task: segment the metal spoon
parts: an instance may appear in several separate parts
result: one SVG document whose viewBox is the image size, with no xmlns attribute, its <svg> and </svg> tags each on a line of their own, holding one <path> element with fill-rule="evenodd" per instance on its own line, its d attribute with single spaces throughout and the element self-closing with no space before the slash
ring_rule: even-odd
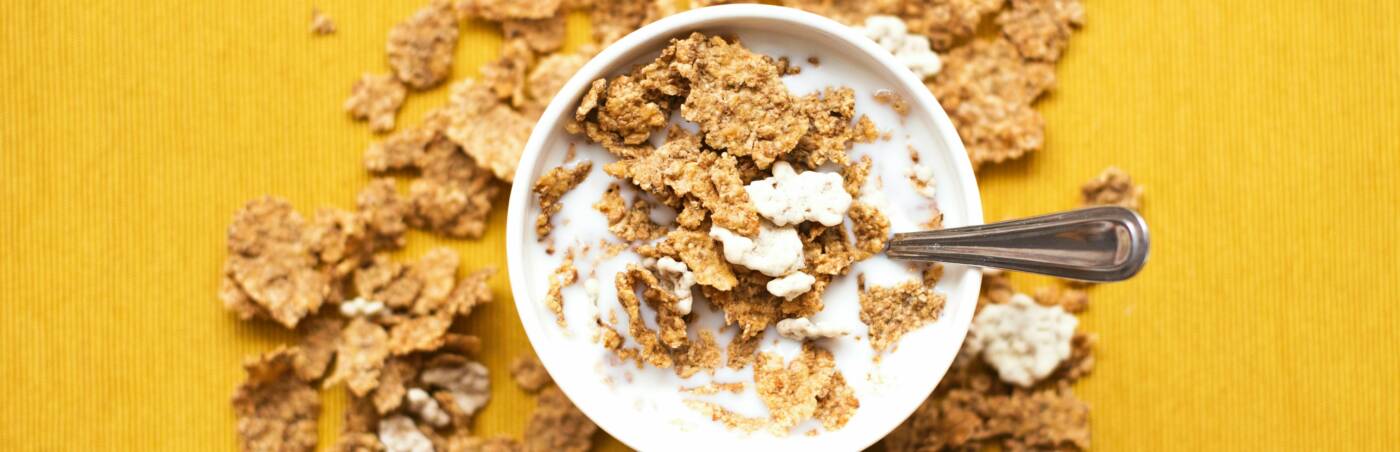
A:
<svg viewBox="0 0 1400 452">
<path fill-rule="evenodd" d="M 1148 256 L 1149 244 L 1147 225 L 1141 216 L 1132 210 L 1120 207 L 1094 207 L 1060 213 L 983 225 L 939 230 L 896 234 L 887 246 L 888 255 L 897 259 L 954 263 L 999 268 L 1094 282 L 1120 281 L 1133 277 L 1144 265 Z"/>
</svg>

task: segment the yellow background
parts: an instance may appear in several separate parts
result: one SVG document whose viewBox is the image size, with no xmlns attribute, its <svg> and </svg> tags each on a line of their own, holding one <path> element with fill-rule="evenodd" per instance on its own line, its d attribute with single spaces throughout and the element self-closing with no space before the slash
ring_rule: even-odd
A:
<svg viewBox="0 0 1400 452">
<path fill-rule="evenodd" d="M 1400 5 L 1390 1 L 1088 1 L 1089 25 L 1074 37 L 1054 95 L 1039 105 L 1049 122 L 1048 149 L 1025 160 L 982 172 L 988 221 L 1074 207 L 1077 185 L 1110 164 L 1120 165 L 1148 187 L 1145 211 L 1155 240 L 1151 263 L 1133 282 L 1096 287 L 1085 327 L 1100 334 L 1099 369 L 1077 389 L 1093 406 L 1094 445 L 1106 450 L 1277 449 L 1387 449 L 1400 442 L 1400 214 Z M 383 43 L 388 29 L 423 1 L 319 1 L 341 28 L 335 36 L 314 39 L 306 32 L 311 4 L 303 0 L 121 2 L 9 0 L 0 16 L 0 383 L 0 449 L 181 450 L 231 449 L 235 446 L 229 394 L 242 377 L 239 361 L 291 337 L 266 324 L 238 322 L 215 298 L 228 218 L 246 200 L 268 193 L 287 197 L 305 213 L 324 205 L 348 207 L 367 178 L 359 158 L 373 136 L 339 109 L 351 83 L 362 72 L 384 72 Z M 485 336 L 496 397 L 476 422 L 479 432 L 519 434 L 532 403 L 507 380 L 508 360 L 528 350 L 501 275 L 492 282 L 499 301 L 471 318 L 472 329 Z M 471 76 L 497 52 L 498 33 L 484 23 L 465 25 L 454 75 Z M 486 240 L 450 243 L 465 255 L 466 269 L 503 265 L 504 197 Z M 443 89 L 410 98 L 399 119 L 409 124 L 446 98 Z M 344 398 L 330 390 L 321 442 L 331 442 Z M 414 232 L 408 256 L 440 241 Z M 587 35 L 585 20 L 570 20 L 571 46 Z"/>
</svg>

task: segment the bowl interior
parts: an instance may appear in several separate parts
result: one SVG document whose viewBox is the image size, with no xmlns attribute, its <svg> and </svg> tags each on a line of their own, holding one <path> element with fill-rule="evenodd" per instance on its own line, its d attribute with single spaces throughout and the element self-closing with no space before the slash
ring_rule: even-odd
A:
<svg viewBox="0 0 1400 452">
<path fill-rule="evenodd" d="M 737 36 L 752 51 L 788 59 L 804 70 L 783 80 L 799 96 L 831 86 L 849 86 L 856 90 L 857 113 L 868 115 L 890 139 L 855 146 L 851 154 L 874 156 L 876 172 L 891 182 L 909 173 L 911 150 L 933 169 L 938 185 L 936 201 L 948 227 L 981 224 L 982 214 L 976 184 L 964 150 L 947 117 L 925 87 L 887 53 L 849 28 L 815 15 L 791 9 L 759 5 L 729 5 L 688 11 L 653 23 L 604 50 L 568 82 L 542 116 L 527 144 L 510 198 L 507 238 L 510 279 L 518 313 L 536 352 L 559 386 L 599 426 L 631 447 L 642 450 L 755 449 L 769 447 L 853 450 L 868 446 L 892 430 L 922 402 L 940 380 L 959 349 L 975 308 L 981 273 L 970 267 L 949 265 L 936 289 L 948 297 L 940 319 L 908 334 L 876 363 L 859 318 L 855 284 L 834 282 L 823 296 L 826 307 L 814 320 L 834 322 L 855 333 L 850 337 L 822 342 L 837 358 L 837 364 L 859 399 L 861 406 L 844 428 L 811 436 L 802 434 L 816 426 L 811 420 L 784 437 L 729 430 L 684 406 L 687 397 L 716 402 L 747 416 L 768 414 L 752 391 L 752 370 L 724 370 L 680 380 L 670 369 L 637 369 L 616 359 L 593 340 L 594 319 L 615 312 L 623 326 L 627 319 L 616 303 L 613 274 L 639 259 L 628 251 L 608 259 L 599 240 L 618 241 L 606 232 L 606 221 L 592 206 L 612 180 L 601 167 L 617 158 L 563 129 L 588 84 L 599 77 L 613 76 L 652 59 L 670 40 L 693 32 Z M 585 182 L 565 196 L 550 239 L 558 251 L 550 255 L 537 240 L 533 221 L 540 209 L 530 187 L 541 174 L 563 163 L 570 146 L 581 159 L 593 160 L 594 168 Z M 881 205 L 896 232 L 918 230 L 922 219 L 932 214 L 927 202 L 917 203 L 911 190 L 890 182 L 883 187 L 883 197 L 866 200 Z M 561 328 L 544 302 L 551 272 L 558 267 L 567 248 L 581 249 L 585 243 L 589 249 L 574 256 L 580 282 L 564 289 L 566 328 Z M 863 273 L 870 285 L 897 284 L 912 274 L 906 266 L 883 258 L 857 264 L 852 273 Z M 711 381 L 743 381 L 750 388 L 745 394 L 696 397 L 680 393 L 678 386 L 699 386 Z M 873 101 L 874 89 L 891 89 L 910 104 L 904 117 Z M 698 298 L 695 309 L 700 318 L 691 326 L 719 331 L 723 317 Z M 793 356 L 801 344 L 778 337 L 770 330 L 760 349 Z M 719 333 L 721 347 L 733 336 L 732 327 Z M 654 214 L 658 221 L 675 214 L 663 208 Z M 644 306 L 644 316 L 654 329 L 653 313 Z"/>
</svg>

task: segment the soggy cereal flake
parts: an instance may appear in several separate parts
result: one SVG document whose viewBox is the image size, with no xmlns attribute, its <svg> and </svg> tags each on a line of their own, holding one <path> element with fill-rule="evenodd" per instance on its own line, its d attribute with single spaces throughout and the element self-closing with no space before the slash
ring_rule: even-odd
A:
<svg viewBox="0 0 1400 452">
<path fill-rule="evenodd" d="M 310 30 L 314 35 L 329 35 L 336 33 L 336 26 L 331 17 L 323 12 L 318 8 L 313 7 L 312 12 Z"/>
<path fill-rule="evenodd" d="M 833 276 L 846 274 L 853 263 L 863 259 L 863 252 L 856 248 L 847 236 L 844 226 L 839 225 L 832 227 L 817 226 L 810 228 L 803 237 L 804 253 L 808 271 L 815 274 Z"/>
<path fill-rule="evenodd" d="M 315 449 L 317 442 L 317 426 L 321 405 L 318 392 L 306 382 L 297 377 L 294 364 L 295 352 L 285 348 L 279 348 L 262 356 L 246 360 L 244 364 L 248 377 L 236 390 L 232 398 L 240 447 L 245 450 L 290 451 L 310 451 Z"/>
<path fill-rule="evenodd" d="M 482 67 L 482 82 L 490 86 L 491 90 L 497 97 L 509 101 L 510 105 L 520 107 L 526 102 L 525 87 L 528 68 L 533 65 L 535 56 L 527 42 L 522 39 L 507 40 L 503 45 L 500 57 Z"/>
<path fill-rule="evenodd" d="M 391 357 L 383 367 L 379 384 L 374 390 L 370 398 L 375 409 L 378 414 L 386 414 L 396 409 L 401 405 L 407 390 L 407 385 L 414 381 L 418 373 L 420 364 L 419 360 L 412 356 Z"/>
<path fill-rule="evenodd" d="M 1044 144 L 1044 119 L 1030 106 L 1054 84 L 1053 65 L 1023 61 L 1013 45 L 1003 37 L 992 41 L 978 40 L 952 50 L 944 58 L 944 68 L 928 85 L 956 126 L 975 168 L 984 163 L 998 163 L 1018 158 L 1026 153 L 1041 149 Z"/>
<path fill-rule="evenodd" d="M 573 264 L 574 256 L 571 249 L 565 256 L 560 265 L 549 278 L 550 284 L 545 301 L 546 307 L 555 314 L 557 323 L 561 327 L 567 326 L 564 314 L 564 301 L 562 289 L 576 282 L 579 274 Z"/>
<path fill-rule="evenodd" d="M 448 315 L 439 314 L 412 317 L 392 327 L 389 334 L 389 350 L 394 355 L 403 355 L 418 351 L 431 351 L 440 348 L 445 342 L 445 336 L 452 322 L 452 318 Z"/>
<path fill-rule="evenodd" d="M 663 368 L 670 367 L 673 361 L 668 349 L 680 348 L 687 340 L 686 325 L 676 306 L 676 299 L 674 295 L 666 291 L 653 273 L 645 268 L 630 263 L 625 271 L 617 273 L 615 281 L 619 301 L 628 316 L 629 333 L 642 347 L 642 357 L 655 366 Z M 657 331 L 650 330 L 642 316 L 637 295 L 637 285 L 642 285 L 642 298 L 656 313 L 655 323 L 659 326 Z"/>
<path fill-rule="evenodd" d="M 397 249 L 406 245 L 404 235 L 407 229 L 405 218 L 411 213 L 412 207 L 408 200 L 400 196 L 391 178 L 375 178 L 357 195 L 356 204 L 359 215 L 374 242 L 372 249 Z"/>
<path fill-rule="evenodd" d="M 707 371 L 711 373 L 721 365 L 721 352 L 713 333 L 708 330 L 701 330 L 698 334 L 698 339 L 685 344 L 674 353 L 675 365 L 675 371 L 680 378 L 688 378 L 701 371 Z"/>
<path fill-rule="evenodd" d="M 613 182 L 601 198 L 593 207 L 603 214 L 609 223 L 609 231 L 622 240 L 631 241 L 642 241 L 655 239 L 666 234 L 666 229 L 652 221 L 650 217 L 651 205 L 639 196 L 630 207 L 620 192 L 621 188 L 619 184 Z"/>
<path fill-rule="evenodd" d="M 733 271 L 721 256 L 719 248 L 707 234 L 698 231 L 683 229 L 669 231 L 665 240 L 656 243 L 656 254 L 679 259 L 695 276 L 695 281 L 699 284 L 724 291 L 733 287 L 736 281 Z"/>
<path fill-rule="evenodd" d="M 411 88 L 422 90 L 436 86 L 449 77 L 458 36 L 456 14 L 449 0 L 434 0 L 420 9 L 412 16 L 396 25 L 390 30 L 386 47 L 388 62 L 398 78 Z"/>
<path fill-rule="evenodd" d="M 420 380 L 424 383 L 450 392 L 456 408 L 467 416 L 471 416 L 488 402 L 490 398 L 490 387 L 489 374 L 487 368 L 479 363 L 462 360 L 458 360 L 449 365 L 427 367 L 420 375 Z"/>
<path fill-rule="evenodd" d="M 796 148 L 788 158 L 793 162 L 812 170 L 825 163 L 830 162 L 845 165 L 849 160 L 847 153 L 852 143 L 867 143 L 875 141 L 880 135 L 874 124 L 865 116 L 855 117 L 854 90 L 842 86 L 841 88 L 829 88 L 820 93 L 813 93 L 798 99 L 798 107 L 809 122 L 809 128 L 799 141 Z"/>
<path fill-rule="evenodd" d="M 517 164 L 533 125 L 533 121 L 500 101 L 492 91 L 488 84 L 471 79 L 465 79 L 453 85 L 448 112 L 451 121 L 446 133 L 451 140 L 459 145 L 478 164 L 490 170 L 498 178 L 507 182 L 512 181 Z"/>
<path fill-rule="evenodd" d="M 305 222 L 289 203 L 277 198 L 267 197 L 250 202 L 237 212 L 228 230 L 228 256 L 225 262 L 220 298 L 228 309 L 233 310 L 244 320 L 257 316 L 269 317 L 288 328 L 294 328 L 301 319 L 319 308 L 330 292 L 328 277 L 314 268 L 316 261 L 302 241 Z"/>
<path fill-rule="evenodd" d="M 336 354 L 336 366 L 325 384 L 329 386 L 343 381 L 355 396 L 364 396 L 379 385 L 381 369 L 389 355 L 389 335 L 382 327 L 362 317 L 352 320 L 342 332 Z"/>
<path fill-rule="evenodd" d="M 654 267 L 662 288 L 673 295 L 676 299 L 675 309 L 681 316 L 690 314 L 693 302 L 692 290 L 695 283 L 694 273 L 683 263 L 668 256 L 664 256 L 656 260 Z"/>
<path fill-rule="evenodd" d="M 1115 205 L 1135 210 L 1141 208 L 1141 200 L 1144 190 L 1142 186 L 1133 184 L 1131 177 L 1124 171 L 1116 167 L 1108 167 L 1094 179 L 1082 185 L 1081 190 L 1084 205 L 1088 206 L 1109 205 Z"/>
<path fill-rule="evenodd" d="M 687 399 L 682 402 L 689 408 L 730 429 L 750 433 L 763 429 L 768 425 L 768 420 L 764 418 L 750 417 L 738 414 L 713 402 L 691 399 Z"/>
<path fill-rule="evenodd" d="M 537 240 L 542 241 L 547 237 L 551 229 L 551 217 L 564 207 L 559 201 L 565 194 L 580 184 L 589 174 L 593 166 L 592 161 L 584 160 L 570 168 L 562 165 L 552 169 L 536 180 L 533 189 L 537 196 L 540 207 L 540 212 L 537 216 L 535 226 L 537 234 Z"/>
<path fill-rule="evenodd" d="M 511 363 L 510 373 L 512 378 L 520 388 L 530 393 L 538 392 L 547 385 L 552 383 L 552 379 L 538 358 L 531 354 L 519 356 Z"/>
<path fill-rule="evenodd" d="M 519 40 L 527 44 L 533 52 L 542 54 L 556 51 L 562 47 L 565 36 L 565 15 L 556 15 L 540 19 L 520 19 L 506 20 L 501 23 L 503 38 L 507 41 Z"/>
<path fill-rule="evenodd" d="M 807 342 L 800 354 L 789 363 L 785 364 L 783 358 L 775 353 L 760 353 L 754 366 L 754 381 L 759 396 L 770 412 L 770 424 L 767 429 L 775 435 L 784 436 L 796 425 L 810 418 L 818 418 L 828 430 L 840 429 L 860 405 L 836 367 L 834 358 L 829 351 Z"/>
<path fill-rule="evenodd" d="M 366 73 L 352 86 L 351 94 L 344 104 L 345 110 L 355 119 L 368 121 L 371 130 L 377 132 L 387 132 L 395 127 L 395 117 L 407 94 L 406 87 L 391 75 L 377 75 Z"/>
<path fill-rule="evenodd" d="M 804 268 L 803 242 L 794 227 L 774 227 L 765 222 L 761 226 L 756 238 L 744 237 L 718 225 L 713 226 L 710 232 L 710 237 L 721 242 L 723 246 L 724 257 L 729 262 L 750 269 L 755 270 L 772 277 L 780 277 Z"/>
<path fill-rule="evenodd" d="M 458 0 L 457 9 L 472 17 L 479 17 L 487 20 L 499 22 L 515 19 L 545 19 L 556 15 L 560 8 L 561 0 Z"/>
<path fill-rule="evenodd" d="M 1082 4 L 1077 0 L 1009 0 L 1011 7 L 996 18 L 1004 36 L 1013 43 L 1025 59 L 1055 63 L 1062 54 L 1074 29 L 1084 24 L 1085 12 Z"/>
<path fill-rule="evenodd" d="M 844 180 L 844 189 L 853 197 L 857 197 L 861 195 L 861 190 L 869 176 L 872 168 L 873 162 L 869 155 L 861 157 L 858 161 L 851 163 L 842 166 L 842 176 Z"/>
<path fill-rule="evenodd" d="M 807 131 L 808 124 L 797 99 L 788 92 L 775 66 L 763 56 L 750 51 L 738 43 L 730 43 L 719 37 L 707 37 L 697 33 L 688 38 L 671 43 L 677 58 L 672 64 L 682 76 L 690 81 L 690 90 L 681 109 L 683 118 L 699 124 L 706 144 L 735 156 L 751 156 L 759 168 L 767 168 L 774 160 L 792 150 Z"/>
<path fill-rule="evenodd" d="M 862 259 L 869 256 L 883 252 L 886 243 L 890 237 L 891 226 L 889 220 L 879 209 L 872 205 L 861 201 L 855 201 L 848 212 L 853 226 L 853 232 L 855 236 L 855 248 L 863 254 Z"/>
<path fill-rule="evenodd" d="M 452 142 L 440 141 L 433 144 L 423 158 L 422 176 L 411 183 L 408 196 L 413 212 L 406 218 L 411 226 L 455 238 L 479 238 L 484 233 L 486 220 L 493 207 L 492 201 L 501 190 L 490 171 L 477 165 L 475 161 L 464 153 Z"/>
<path fill-rule="evenodd" d="M 590 13 L 590 20 L 594 39 L 605 46 L 615 41 L 646 24 L 677 12 L 676 2 L 669 0 L 604 0 L 594 2 L 593 8 Z"/>
<path fill-rule="evenodd" d="M 910 281 L 891 287 L 882 287 L 876 286 L 864 287 L 863 274 L 860 280 L 860 320 L 869 326 L 869 343 L 876 352 L 882 352 L 896 343 L 905 334 L 937 320 L 946 301 L 946 297 L 923 285 L 921 281 Z"/>
<path fill-rule="evenodd" d="M 433 452 L 434 448 L 431 440 L 416 425 L 411 418 L 403 415 L 394 415 L 379 420 L 378 437 L 387 452 Z"/>
<path fill-rule="evenodd" d="M 301 336 L 300 344 L 294 349 L 294 365 L 297 375 L 304 381 L 311 382 L 320 379 L 325 373 L 337 348 L 337 344 L 344 324 L 343 320 L 333 315 L 320 315 L 305 320 L 298 325 L 298 332 Z"/>
<path fill-rule="evenodd" d="M 739 370 L 751 364 L 756 359 L 757 349 L 762 339 L 762 335 L 754 335 L 746 337 L 743 335 L 736 335 L 726 347 L 726 367 L 735 370 Z"/>
<path fill-rule="evenodd" d="M 586 452 L 592 448 L 592 438 L 599 428 L 585 415 L 555 386 L 549 386 L 539 393 L 536 409 L 527 421 L 523 435 L 523 450 L 527 452 Z"/>
<path fill-rule="evenodd" d="M 740 394 L 744 391 L 745 385 L 743 382 L 712 382 L 696 387 L 681 387 L 679 392 L 698 395 L 714 395 L 723 392 L 727 392 L 735 394 Z"/>
</svg>

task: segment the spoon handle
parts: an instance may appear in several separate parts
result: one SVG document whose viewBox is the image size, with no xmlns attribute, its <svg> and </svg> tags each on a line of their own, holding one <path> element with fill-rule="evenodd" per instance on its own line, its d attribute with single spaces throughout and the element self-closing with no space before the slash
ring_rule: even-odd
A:
<svg viewBox="0 0 1400 452">
<path fill-rule="evenodd" d="M 1087 281 L 1104 282 L 1125 280 L 1136 274 L 1146 262 L 1149 246 L 1147 225 L 1141 216 L 1130 209 L 1110 206 L 1089 208 L 991 224 L 939 230 L 895 234 L 888 246 L 888 256 L 897 259 L 954 263 L 1013 270 Z"/>
</svg>

